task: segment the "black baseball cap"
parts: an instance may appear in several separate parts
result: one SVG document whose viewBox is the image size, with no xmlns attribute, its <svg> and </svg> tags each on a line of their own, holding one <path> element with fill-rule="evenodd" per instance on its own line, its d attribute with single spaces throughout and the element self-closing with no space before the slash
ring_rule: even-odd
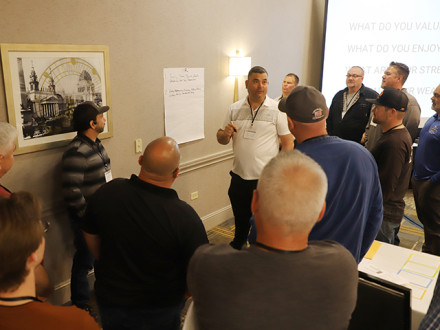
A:
<svg viewBox="0 0 440 330">
<path fill-rule="evenodd" d="M 328 110 L 324 96 L 315 88 L 311 86 L 296 86 L 291 92 L 287 98 L 283 98 L 279 103 L 278 107 L 280 111 L 284 112 L 293 120 L 304 123 L 311 123 L 318 122 L 325 119 L 327 116 Z"/>
<path fill-rule="evenodd" d="M 109 106 L 105 106 L 99 107 L 94 102 L 90 101 L 86 101 L 81 103 L 75 107 L 73 114 L 73 126 L 74 130 L 79 132 L 87 130 L 90 126 L 90 120 L 96 120 L 96 116 L 105 112 L 109 111 Z"/>
<path fill-rule="evenodd" d="M 399 89 L 389 88 L 385 88 L 379 95 L 376 99 L 366 99 L 367 102 L 384 106 L 389 108 L 393 108 L 398 111 L 405 112 L 407 108 L 408 102 L 408 98 L 406 94 Z"/>
</svg>

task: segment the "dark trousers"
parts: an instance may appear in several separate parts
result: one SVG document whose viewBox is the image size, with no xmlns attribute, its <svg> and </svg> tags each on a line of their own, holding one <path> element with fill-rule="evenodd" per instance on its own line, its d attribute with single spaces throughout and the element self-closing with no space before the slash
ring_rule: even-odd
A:
<svg viewBox="0 0 440 330">
<path fill-rule="evenodd" d="M 258 180 L 245 180 L 231 171 L 230 173 L 231 177 L 231 183 L 228 192 L 235 220 L 235 233 L 233 241 L 229 244 L 234 248 L 239 249 L 246 243 L 250 227 L 249 219 L 252 215 L 251 208 L 251 204 L 253 193 L 257 186 Z"/>
<path fill-rule="evenodd" d="M 433 185 L 429 180 L 421 181 L 412 178 L 412 184 L 417 214 L 420 221 L 424 225 L 425 242 L 423 246 L 423 252 L 425 252 L 440 256 L 440 185 Z"/>
<path fill-rule="evenodd" d="M 74 236 L 74 245 L 76 250 L 73 259 L 71 274 L 71 298 L 72 304 L 82 308 L 89 303 L 90 295 L 90 288 L 88 280 L 88 272 L 93 269 L 94 262 L 94 258 L 90 252 L 85 241 L 80 225 L 80 220 L 71 215 L 72 220 L 71 223 Z"/>
<path fill-rule="evenodd" d="M 181 311 L 185 303 L 183 302 L 175 306 L 153 309 L 148 309 L 136 307 L 111 307 L 99 304 L 99 308 L 102 324 L 104 330 L 180 330 L 181 315 Z"/>
</svg>

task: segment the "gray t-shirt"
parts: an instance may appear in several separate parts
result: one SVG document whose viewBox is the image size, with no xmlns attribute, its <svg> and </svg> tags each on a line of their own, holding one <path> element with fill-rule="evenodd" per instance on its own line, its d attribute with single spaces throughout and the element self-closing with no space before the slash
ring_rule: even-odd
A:
<svg viewBox="0 0 440 330">
<path fill-rule="evenodd" d="M 239 250 L 232 249 L 229 245 L 203 245 L 197 249 L 190 262 L 188 272 L 188 288 L 193 297 L 195 317 L 200 329 L 220 330 L 247 329 L 271 330 L 294 329 L 347 329 L 351 315 L 356 305 L 358 276 L 357 265 L 351 253 L 338 243 L 331 241 L 311 241 L 306 249 L 295 253 L 283 254 L 265 251 L 253 246 Z"/>
</svg>

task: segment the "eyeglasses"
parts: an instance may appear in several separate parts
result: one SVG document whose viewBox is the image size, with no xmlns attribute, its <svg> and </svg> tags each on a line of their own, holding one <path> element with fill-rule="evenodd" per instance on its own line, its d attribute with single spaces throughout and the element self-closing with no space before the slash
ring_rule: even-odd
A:
<svg viewBox="0 0 440 330">
<path fill-rule="evenodd" d="M 346 77 L 349 78 L 355 78 L 355 79 L 363 76 L 359 75 L 353 74 L 347 74 Z"/>
</svg>

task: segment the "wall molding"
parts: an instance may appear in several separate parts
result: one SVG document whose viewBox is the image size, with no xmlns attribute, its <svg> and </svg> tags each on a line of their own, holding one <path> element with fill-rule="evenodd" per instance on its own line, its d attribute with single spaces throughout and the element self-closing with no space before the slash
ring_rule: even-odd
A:
<svg viewBox="0 0 440 330">
<path fill-rule="evenodd" d="M 194 159 L 180 164 L 180 170 L 179 174 L 181 175 L 201 168 L 215 164 L 221 162 L 234 158 L 232 149 L 216 153 L 206 156 Z"/>
<path fill-rule="evenodd" d="M 211 213 L 201 218 L 204 225 L 207 231 L 216 226 L 233 217 L 233 214 L 231 205 L 228 205 Z"/>
</svg>

